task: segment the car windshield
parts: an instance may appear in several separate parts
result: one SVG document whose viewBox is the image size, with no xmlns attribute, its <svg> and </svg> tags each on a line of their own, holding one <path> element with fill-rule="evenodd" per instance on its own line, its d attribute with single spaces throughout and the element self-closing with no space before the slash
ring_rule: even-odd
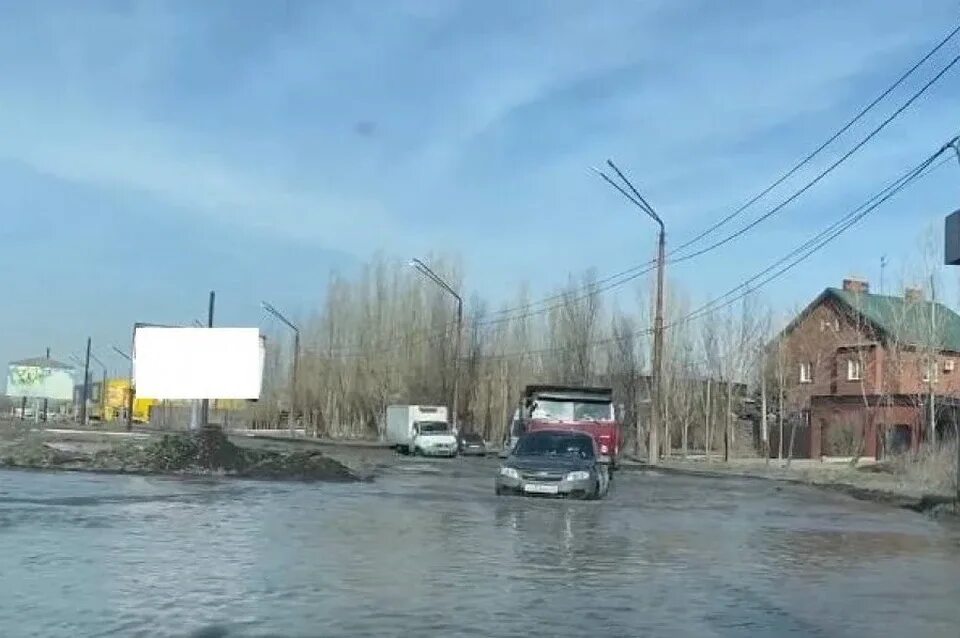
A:
<svg viewBox="0 0 960 638">
<path fill-rule="evenodd" d="M 579 402 L 574 404 L 574 420 L 610 420 L 611 416 L 611 407 L 609 403 L 589 403 Z"/>
<path fill-rule="evenodd" d="M 531 414 L 532 419 L 545 420 L 569 421 L 573 419 L 573 402 L 555 400 L 537 399 L 532 407 Z"/>
<path fill-rule="evenodd" d="M 463 434 L 463 440 L 470 443 L 479 443 L 483 440 L 480 435 L 471 433 Z"/>
<path fill-rule="evenodd" d="M 594 458 L 593 441 L 589 436 L 577 434 L 546 432 L 538 432 L 522 436 L 514 452 L 514 456 L 540 456 L 563 457 L 575 457 L 585 459 Z"/>
<path fill-rule="evenodd" d="M 449 425 L 444 422 L 419 422 L 419 430 L 421 434 L 437 434 L 449 432 Z"/>
</svg>

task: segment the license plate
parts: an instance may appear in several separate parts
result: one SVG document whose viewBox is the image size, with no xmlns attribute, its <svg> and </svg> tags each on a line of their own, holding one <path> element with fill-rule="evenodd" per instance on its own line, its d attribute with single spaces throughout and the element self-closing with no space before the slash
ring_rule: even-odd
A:
<svg viewBox="0 0 960 638">
<path fill-rule="evenodd" d="M 529 493 L 550 494 L 558 494 L 558 486 L 554 484 L 528 483 L 523 486 L 524 491 Z"/>
</svg>

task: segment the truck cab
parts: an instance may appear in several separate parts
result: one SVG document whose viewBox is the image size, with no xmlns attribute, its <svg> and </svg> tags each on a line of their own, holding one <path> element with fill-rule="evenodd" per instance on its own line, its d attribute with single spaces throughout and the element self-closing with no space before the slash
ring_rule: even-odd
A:
<svg viewBox="0 0 960 638">
<path fill-rule="evenodd" d="M 594 438 L 601 457 L 605 457 L 612 467 L 616 467 L 621 451 L 622 436 L 620 425 L 616 419 L 611 389 L 552 385 L 531 385 L 526 387 L 521 403 L 510 426 L 504 445 L 505 452 L 512 450 L 518 437 L 525 432 L 541 430 L 569 430 L 587 433 Z"/>
</svg>

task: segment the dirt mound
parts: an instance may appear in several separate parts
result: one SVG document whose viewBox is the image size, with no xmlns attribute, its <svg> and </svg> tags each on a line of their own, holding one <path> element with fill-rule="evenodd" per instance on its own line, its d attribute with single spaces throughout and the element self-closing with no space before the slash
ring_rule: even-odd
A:
<svg viewBox="0 0 960 638">
<path fill-rule="evenodd" d="M 40 468 L 157 474 L 198 474 L 221 473 L 226 475 L 258 479 L 317 481 L 355 481 L 359 478 L 344 465 L 318 452 L 283 452 L 247 449 L 231 443 L 219 427 L 211 427 L 192 434 L 168 434 L 142 447 L 128 443 L 121 443 L 87 454 L 80 452 L 67 452 L 32 438 L 5 449 L 0 464 L 11 467 Z"/>
</svg>

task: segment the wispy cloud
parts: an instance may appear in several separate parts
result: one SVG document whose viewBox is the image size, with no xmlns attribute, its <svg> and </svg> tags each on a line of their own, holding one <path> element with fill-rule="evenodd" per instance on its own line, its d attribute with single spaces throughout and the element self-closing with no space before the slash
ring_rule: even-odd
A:
<svg viewBox="0 0 960 638">
<path fill-rule="evenodd" d="M 44 176 L 50 191 L 69 184 L 107 202 L 117 199 L 148 214 L 179 219 L 186 230 L 200 222 L 243 233 L 364 257 L 377 250 L 400 254 L 442 251 L 462 253 L 472 287 L 496 293 L 511 289 L 518 275 L 542 287 L 565 281 L 568 271 L 593 266 L 606 273 L 645 259 L 652 245 L 645 229 L 586 168 L 614 156 L 671 217 L 670 241 L 690 235 L 741 203 L 829 134 L 937 40 L 958 17 L 953 0 L 927 1 L 922 12 L 910 3 L 661 2 L 508 2 L 274 3 L 8 3 L 0 9 L 0 158 Z M 764 259 L 796 234 L 827 220 L 956 129 L 956 74 L 796 207 L 711 259 L 690 282 L 694 294 L 730 284 L 759 265 L 732 253 Z M 895 241 L 906 223 L 901 218 L 865 230 L 874 246 Z M 917 192 L 915 208 L 944 206 L 946 186 Z M 860 243 L 847 249 L 849 262 L 873 258 Z M 808 275 L 819 284 L 837 266 L 822 265 Z M 60 238 L 69 239 L 74 220 L 65 210 Z M 855 140 L 883 111 L 849 136 Z M 796 186 L 822 165 L 796 176 Z"/>
</svg>

